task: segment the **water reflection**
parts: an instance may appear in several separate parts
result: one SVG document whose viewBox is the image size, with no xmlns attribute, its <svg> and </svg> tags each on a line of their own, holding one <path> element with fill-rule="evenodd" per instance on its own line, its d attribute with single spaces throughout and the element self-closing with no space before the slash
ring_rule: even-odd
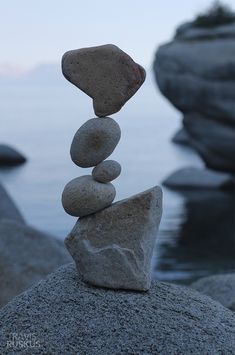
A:
<svg viewBox="0 0 235 355">
<path fill-rule="evenodd" d="M 154 277 L 161 280 L 188 283 L 197 278 L 211 274 L 226 272 L 235 271 L 235 192 L 209 191 L 184 192 L 184 214 L 179 229 L 169 230 L 161 230 L 156 251 L 156 259 L 154 271 Z M 167 212 L 167 205 L 165 207 Z"/>
</svg>

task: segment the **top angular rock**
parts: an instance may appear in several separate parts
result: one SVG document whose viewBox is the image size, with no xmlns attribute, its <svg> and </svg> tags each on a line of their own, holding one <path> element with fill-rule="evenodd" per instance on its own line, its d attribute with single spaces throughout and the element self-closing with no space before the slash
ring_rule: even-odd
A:
<svg viewBox="0 0 235 355">
<path fill-rule="evenodd" d="M 146 74 L 144 69 L 138 64 L 133 61 L 131 57 L 116 46 L 111 44 L 68 51 L 63 55 L 62 62 L 62 72 L 66 79 L 79 88 L 93 99 L 93 105 L 95 113 L 98 117 L 104 117 L 118 112 L 122 107 L 136 92 L 144 82 Z"/>
</svg>

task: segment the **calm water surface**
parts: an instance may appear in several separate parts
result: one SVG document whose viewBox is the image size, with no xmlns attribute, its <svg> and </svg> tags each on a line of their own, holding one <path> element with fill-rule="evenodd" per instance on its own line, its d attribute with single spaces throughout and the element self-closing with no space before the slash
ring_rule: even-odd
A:
<svg viewBox="0 0 235 355">
<path fill-rule="evenodd" d="M 17 147 L 29 158 L 28 163 L 18 168 L 0 170 L 0 178 L 18 204 L 28 223 L 59 238 L 64 238 L 77 220 L 65 213 L 61 206 L 60 198 L 64 185 L 75 177 L 90 173 L 90 169 L 82 169 L 74 165 L 70 159 L 69 152 L 71 141 L 76 130 L 87 120 L 94 117 L 91 100 L 84 94 L 65 81 L 63 85 L 21 85 L 0 87 L 0 108 L 1 126 L 0 141 Z M 183 194 L 164 189 L 164 211 L 156 247 L 153 271 L 154 277 L 162 280 L 186 282 L 195 278 L 216 272 L 235 271 L 235 219 L 234 196 L 228 193 L 212 192 L 208 191 Z M 175 169 L 188 165 L 202 167 L 202 163 L 195 153 L 189 149 L 180 147 L 171 143 L 170 139 L 180 125 L 180 115 L 157 91 L 151 74 L 144 86 L 126 105 L 121 111 L 112 117 L 121 125 L 122 138 L 111 157 L 122 164 L 122 175 L 114 182 L 117 192 L 117 199 L 122 199 L 161 183 L 164 177 Z"/>
</svg>

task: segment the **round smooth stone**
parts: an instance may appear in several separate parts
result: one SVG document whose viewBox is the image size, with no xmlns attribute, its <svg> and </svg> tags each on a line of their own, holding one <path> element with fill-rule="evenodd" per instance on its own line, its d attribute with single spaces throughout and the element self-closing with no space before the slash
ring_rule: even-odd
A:
<svg viewBox="0 0 235 355">
<path fill-rule="evenodd" d="M 62 194 L 62 204 L 66 212 L 71 215 L 76 217 L 80 217 L 88 215 L 99 211 L 109 206 L 113 201 L 115 197 L 116 193 L 115 187 L 110 183 L 104 184 L 96 181 L 89 175 L 85 175 L 80 177 L 76 178 L 71 181 L 66 185 Z"/>
<path fill-rule="evenodd" d="M 115 179 L 120 175 L 121 171 L 121 166 L 117 161 L 111 160 L 106 160 L 97 165 L 92 171 L 92 175 L 95 180 L 99 182 L 106 183 L 111 181 Z"/>
<path fill-rule="evenodd" d="M 121 135 L 121 131 L 119 126 L 116 121 L 108 117 L 103 118 L 94 118 L 89 120 L 80 127 L 76 133 L 73 139 L 70 152 L 71 158 L 75 164 L 81 167 L 85 168 L 95 166 L 97 165 L 111 155 L 118 143 L 120 139 Z"/>
</svg>

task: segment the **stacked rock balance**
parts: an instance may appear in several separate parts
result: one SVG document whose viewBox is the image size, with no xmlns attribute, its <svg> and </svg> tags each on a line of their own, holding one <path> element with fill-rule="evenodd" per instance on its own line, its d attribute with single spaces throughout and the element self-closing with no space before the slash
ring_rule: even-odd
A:
<svg viewBox="0 0 235 355">
<path fill-rule="evenodd" d="M 90 96 L 93 100 L 93 105 L 96 116 L 83 124 L 76 133 L 72 142 L 70 153 L 72 161 L 77 165 L 84 168 L 93 167 L 91 175 L 85 175 L 74 179 L 65 186 L 62 196 L 62 203 L 66 212 L 73 216 L 80 217 L 70 235 L 66 238 L 65 243 L 76 264 L 78 270 L 86 282 L 97 286 L 120 289 L 148 290 L 151 282 L 151 260 L 157 232 L 161 217 L 162 192 L 160 188 L 156 187 L 123 201 L 111 205 L 116 195 L 115 188 L 111 182 L 121 174 L 121 167 L 119 163 L 113 160 L 106 160 L 112 153 L 120 140 L 121 132 L 119 125 L 109 116 L 119 111 L 126 102 L 133 96 L 143 83 L 145 79 L 145 70 L 131 59 L 131 57 L 114 45 L 109 45 L 73 50 L 65 53 L 62 59 L 62 71 L 66 79 Z"/>
</svg>

